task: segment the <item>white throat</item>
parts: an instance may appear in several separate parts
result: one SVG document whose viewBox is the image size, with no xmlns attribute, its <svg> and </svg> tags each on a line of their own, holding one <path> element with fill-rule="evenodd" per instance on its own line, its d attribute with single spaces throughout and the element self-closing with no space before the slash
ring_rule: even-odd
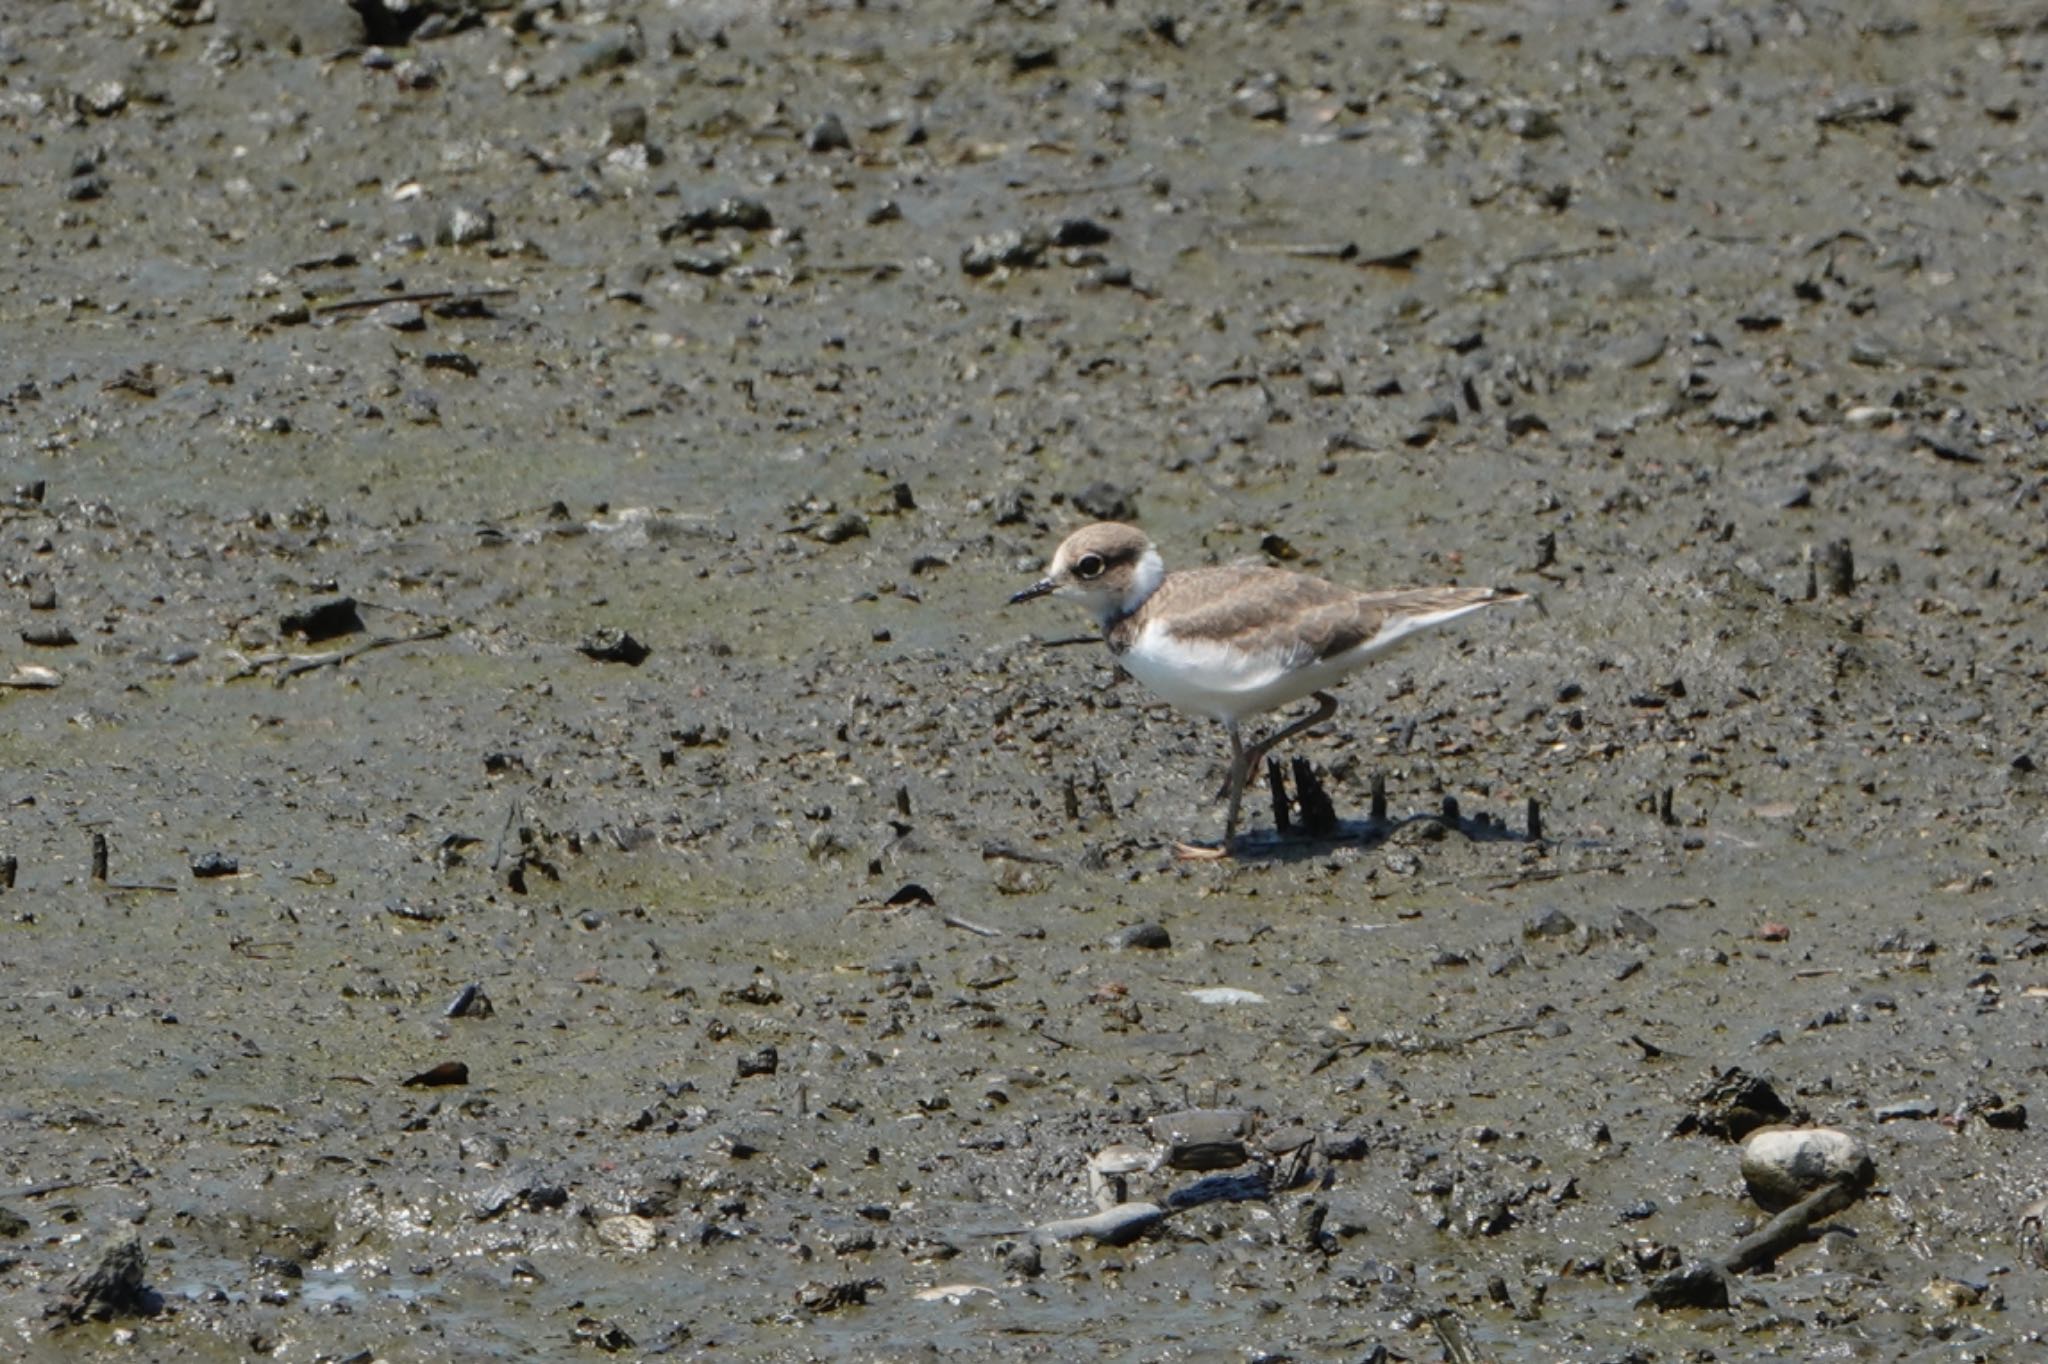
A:
<svg viewBox="0 0 2048 1364">
<path fill-rule="evenodd" d="M 1127 616 L 1136 612 L 1160 586 L 1165 575 L 1163 560 L 1155 547 L 1148 546 L 1134 568 L 1130 585 L 1118 609 L 1118 616 Z"/>
</svg>

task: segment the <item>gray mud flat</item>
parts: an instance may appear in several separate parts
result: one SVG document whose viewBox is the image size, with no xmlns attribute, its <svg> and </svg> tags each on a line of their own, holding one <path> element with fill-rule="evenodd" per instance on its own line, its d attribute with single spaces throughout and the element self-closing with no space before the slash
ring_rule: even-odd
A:
<svg viewBox="0 0 2048 1364">
<path fill-rule="evenodd" d="M 1059 1358 L 2036 1359 L 2044 1329 L 2039 1102 L 2044 820 L 2043 88 L 2048 32 L 2034 6 L 1449 5 L 364 5 L 325 0 L 84 0 L 0 8 L 0 626 L 0 1354 L 35 1359 Z M 1548 611 L 1479 620 L 1349 681 L 1334 724 L 1293 744 L 1335 802 L 1341 838 L 1266 837 L 1233 866 L 1176 865 L 1172 841 L 1216 836 L 1223 735 L 1142 695 L 1054 604 L 1004 611 L 1067 529 L 1104 514 L 1139 521 L 1181 565 L 1260 555 L 1359 586 L 1496 582 L 1541 592 Z M 1736 1277 L 1726 1309 L 1639 1307 L 1661 1275 L 1726 1253 L 1768 1216 L 1744 1194 L 1725 1096 L 1738 1090 L 1866 1144 L 1877 1181 L 1815 1237 Z M 1095 1223 L 1088 1162 L 1182 1109 L 1242 1109 L 1289 1154 L 1229 1170 L 1120 1173 L 1125 1211 Z"/>
</svg>

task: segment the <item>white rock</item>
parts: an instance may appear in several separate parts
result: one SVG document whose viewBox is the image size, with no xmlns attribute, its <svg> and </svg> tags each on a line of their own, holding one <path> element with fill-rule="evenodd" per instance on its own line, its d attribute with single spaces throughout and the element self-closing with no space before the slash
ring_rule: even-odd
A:
<svg viewBox="0 0 2048 1364">
<path fill-rule="evenodd" d="M 1858 1185 L 1867 1184 L 1875 1175 L 1875 1165 L 1864 1142 L 1850 1134 L 1836 1129 L 1767 1127 L 1752 1133 L 1744 1143 L 1740 1169 L 1751 1193 L 1760 1205 L 1773 1209 L 1788 1206 L 1826 1184 L 1845 1180 Z"/>
</svg>

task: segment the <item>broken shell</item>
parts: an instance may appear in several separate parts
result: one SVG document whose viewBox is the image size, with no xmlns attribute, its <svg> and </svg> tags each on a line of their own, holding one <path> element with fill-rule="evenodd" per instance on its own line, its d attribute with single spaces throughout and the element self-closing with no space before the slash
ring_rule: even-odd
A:
<svg viewBox="0 0 2048 1364">
<path fill-rule="evenodd" d="M 926 1302 L 942 1301 L 956 1304 L 977 1300 L 985 1295 L 990 1302 L 999 1302 L 1000 1298 L 994 1289 L 982 1285 L 962 1283 L 956 1283 L 930 1287 L 918 1291 L 913 1295 L 916 1300 Z"/>
</svg>

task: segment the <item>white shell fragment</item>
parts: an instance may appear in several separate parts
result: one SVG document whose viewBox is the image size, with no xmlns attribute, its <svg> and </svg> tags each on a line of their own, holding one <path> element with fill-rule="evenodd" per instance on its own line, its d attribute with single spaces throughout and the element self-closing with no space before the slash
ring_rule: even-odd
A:
<svg viewBox="0 0 2048 1364">
<path fill-rule="evenodd" d="M 1203 987 L 1186 991 L 1186 996 L 1202 1004 L 1226 1006 L 1263 1004 L 1267 1002 L 1265 997 L 1249 990 L 1231 987 Z"/>
<path fill-rule="evenodd" d="M 956 1304 L 977 1300 L 984 1296 L 991 1302 L 1000 1302 L 1000 1297 L 994 1289 L 983 1285 L 963 1283 L 934 1286 L 919 1290 L 914 1295 L 916 1300 L 924 1302 L 946 1302 Z"/>
</svg>

